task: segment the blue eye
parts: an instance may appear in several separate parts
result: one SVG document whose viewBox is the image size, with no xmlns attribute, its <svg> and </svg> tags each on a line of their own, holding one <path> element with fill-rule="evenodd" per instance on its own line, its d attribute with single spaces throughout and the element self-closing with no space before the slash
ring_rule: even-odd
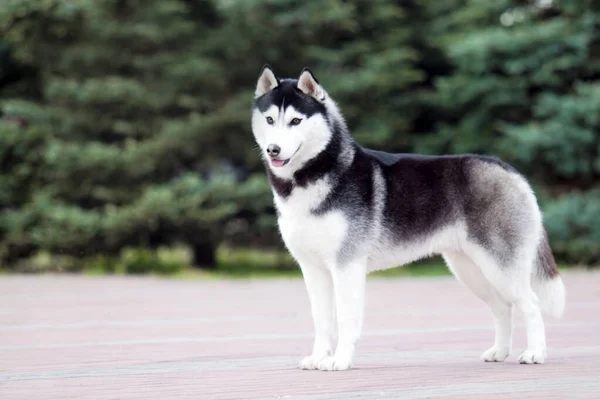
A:
<svg viewBox="0 0 600 400">
<path fill-rule="evenodd" d="M 300 124 L 302 120 L 302 119 L 297 118 L 293 118 L 290 122 L 291 127 L 292 126 L 296 126 Z"/>
<path fill-rule="evenodd" d="M 267 117 L 266 120 L 269 125 L 273 125 L 274 123 L 274 119 L 271 117 Z"/>
</svg>

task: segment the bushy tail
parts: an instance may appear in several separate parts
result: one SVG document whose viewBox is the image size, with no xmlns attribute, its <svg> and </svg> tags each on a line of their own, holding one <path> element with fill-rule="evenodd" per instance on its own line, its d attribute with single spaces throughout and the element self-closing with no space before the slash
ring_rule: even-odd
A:
<svg viewBox="0 0 600 400">
<path fill-rule="evenodd" d="M 564 312 L 566 296 L 565 288 L 561 277 L 556 266 L 555 260 L 550 247 L 547 235 L 544 229 L 543 237 L 539 245 L 532 277 L 532 286 L 540 301 L 540 306 L 543 312 L 556 318 L 560 318 Z"/>
</svg>

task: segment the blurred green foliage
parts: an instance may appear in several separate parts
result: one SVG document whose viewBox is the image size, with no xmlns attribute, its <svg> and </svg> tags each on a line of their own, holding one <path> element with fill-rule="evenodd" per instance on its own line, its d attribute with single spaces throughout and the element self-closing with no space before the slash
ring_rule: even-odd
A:
<svg viewBox="0 0 600 400">
<path fill-rule="evenodd" d="M 178 247 L 153 249 L 125 247 L 118 255 L 111 256 L 103 254 L 97 254 L 90 257 L 80 257 L 58 254 L 54 254 L 44 251 L 40 251 L 29 257 L 18 261 L 12 265 L 12 269 L 24 273 L 84 272 L 90 274 L 129 274 L 138 275 L 142 274 L 175 275 L 189 268 L 191 261 L 189 254 L 186 250 Z"/>
<path fill-rule="evenodd" d="M 268 61 L 281 76 L 296 76 L 304 66 L 310 66 L 344 111 L 355 137 L 364 145 L 389 151 L 439 154 L 469 152 L 496 155 L 513 164 L 536 184 L 553 247 L 563 262 L 596 264 L 600 257 L 600 9 L 593 0 L 567 1 L 484 0 L 396 1 L 336 0 L 293 2 L 288 0 L 4 0 L 0 13 L 0 257 L 8 266 L 39 251 L 87 261 L 108 273 L 122 267 L 131 272 L 175 273 L 181 266 L 157 261 L 157 247 L 183 244 L 191 249 L 193 263 L 207 268 L 217 263 L 219 245 L 265 248 L 280 247 L 268 183 L 249 129 L 250 101 L 261 66 Z"/>
</svg>

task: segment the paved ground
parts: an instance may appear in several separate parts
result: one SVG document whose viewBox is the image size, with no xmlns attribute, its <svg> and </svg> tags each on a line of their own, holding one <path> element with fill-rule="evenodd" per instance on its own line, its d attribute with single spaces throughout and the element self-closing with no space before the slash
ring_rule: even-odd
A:
<svg viewBox="0 0 600 400">
<path fill-rule="evenodd" d="M 391 398 L 497 399 L 504 398 L 600 398 L 600 273 L 571 273 L 564 277 L 569 294 L 565 319 L 547 322 L 549 358 L 545 365 L 518 365 L 515 358 L 525 345 L 523 322 L 517 318 L 514 354 L 503 364 L 480 363 L 478 355 L 491 344 L 493 335 L 491 316 L 482 304 L 451 278 L 376 280 L 368 281 L 368 303 L 364 337 L 360 343 L 355 370 L 340 372 L 301 371 L 295 368 L 297 361 L 311 349 L 311 324 L 307 297 L 301 280 L 237 281 L 184 281 L 143 278 L 39 277 L 0 276 L 0 399 L 263 399 L 285 398 L 328 399 Z"/>
</svg>

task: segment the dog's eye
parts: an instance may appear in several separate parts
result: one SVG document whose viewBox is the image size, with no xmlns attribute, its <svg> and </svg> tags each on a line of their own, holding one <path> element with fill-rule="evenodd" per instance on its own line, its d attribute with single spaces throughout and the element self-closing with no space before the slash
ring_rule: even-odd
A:
<svg viewBox="0 0 600 400">
<path fill-rule="evenodd" d="M 273 125 L 274 123 L 274 119 L 271 117 L 267 117 L 266 120 L 269 125 Z"/>
<path fill-rule="evenodd" d="M 299 125 L 301 123 L 302 119 L 297 118 L 293 118 L 290 122 L 290 125 L 293 126 Z"/>
</svg>

